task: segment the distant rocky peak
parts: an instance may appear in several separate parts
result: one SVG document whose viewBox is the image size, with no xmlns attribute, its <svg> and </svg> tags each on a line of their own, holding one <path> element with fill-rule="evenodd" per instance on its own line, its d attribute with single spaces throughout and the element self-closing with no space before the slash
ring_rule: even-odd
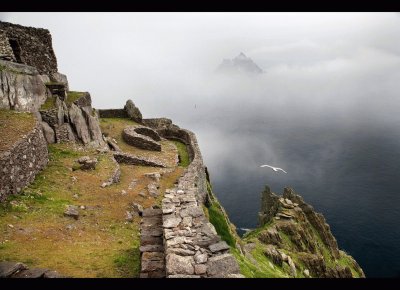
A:
<svg viewBox="0 0 400 290">
<path fill-rule="evenodd" d="M 234 59 L 248 59 L 248 58 L 243 52 L 239 52 L 241 53 Z"/>
<path fill-rule="evenodd" d="M 224 59 L 217 69 L 218 72 L 227 73 L 237 73 L 258 74 L 263 73 L 263 71 L 252 59 L 248 57 L 242 52 L 241 51 L 239 55 L 232 59 Z"/>
</svg>

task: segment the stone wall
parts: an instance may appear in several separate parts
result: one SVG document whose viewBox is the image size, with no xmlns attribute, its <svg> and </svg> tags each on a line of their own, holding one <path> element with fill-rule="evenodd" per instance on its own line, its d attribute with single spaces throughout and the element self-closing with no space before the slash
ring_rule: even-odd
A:
<svg viewBox="0 0 400 290">
<path fill-rule="evenodd" d="M 224 277 L 242 277 L 238 263 L 229 252 L 229 246 L 220 237 L 213 226 L 204 214 L 203 207 L 206 201 L 207 191 L 207 177 L 200 150 L 195 134 L 189 130 L 181 129 L 177 126 L 170 123 L 164 118 L 159 119 L 143 120 L 146 125 L 151 125 L 163 138 L 178 140 L 186 144 L 189 150 L 191 163 L 179 179 L 176 187 L 166 190 L 162 203 L 162 224 L 166 277 L 173 278 Z M 149 267 L 149 259 L 154 255 L 147 253 L 142 256 L 142 265 Z"/>
<path fill-rule="evenodd" d="M 48 159 L 48 153 L 47 144 L 42 132 L 42 130 L 39 122 L 37 122 L 35 128 L 17 142 L 8 150 L 0 154 L 0 168 L 1 172 L 0 179 L 0 201 L 4 200 L 9 195 L 18 193 L 26 186 L 33 181 L 37 173 L 47 165 Z"/>
<path fill-rule="evenodd" d="M 48 74 L 57 72 L 57 61 L 52 46 L 52 38 L 50 32 L 46 29 L 27 27 L 15 24 L 4 22 L 0 22 L 0 51 L 10 55 L 10 47 L 14 55 L 11 56 L 12 60 L 37 68 L 40 74 Z"/>
<path fill-rule="evenodd" d="M 123 130 L 122 135 L 123 140 L 128 144 L 132 146 L 146 150 L 157 151 L 161 151 L 161 144 L 150 137 L 137 132 L 136 128 L 133 126 L 128 126 Z M 144 128 L 139 128 L 142 129 L 146 129 Z M 152 129 L 148 129 L 149 131 Z"/>
<path fill-rule="evenodd" d="M 98 111 L 100 118 L 128 118 L 128 115 L 125 109 L 100 109 L 96 110 Z"/>
<path fill-rule="evenodd" d="M 192 152 L 191 157 L 191 162 L 175 188 L 167 190 L 162 202 L 163 224 L 166 266 L 166 277 L 241 277 L 240 273 L 240 269 L 236 260 L 229 252 L 229 246 L 220 237 L 217 233 L 214 227 L 208 220 L 203 211 L 203 206 L 206 200 L 207 191 L 206 174 L 202 158 L 195 134 L 187 130 L 182 129 L 176 130 L 171 130 L 165 129 L 161 135 L 176 139 L 185 140 Z"/>
<path fill-rule="evenodd" d="M 0 34 L 0 59 L 2 59 L 12 61 L 16 61 L 14 55 L 13 51 L 11 47 L 8 39 L 5 33 L 3 32 L 1 33 Z"/>
</svg>

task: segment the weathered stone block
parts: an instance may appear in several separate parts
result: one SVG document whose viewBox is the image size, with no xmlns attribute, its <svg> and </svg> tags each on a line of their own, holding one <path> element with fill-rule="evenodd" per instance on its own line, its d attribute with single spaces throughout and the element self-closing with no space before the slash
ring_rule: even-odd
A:
<svg viewBox="0 0 400 290">
<path fill-rule="evenodd" d="M 176 274 L 180 274 L 193 275 L 194 273 L 194 268 L 193 266 L 194 262 L 193 257 L 189 256 L 181 256 L 174 254 L 167 254 L 166 260 L 166 264 L 167 274 L 172 275 Z"/>
</svg>

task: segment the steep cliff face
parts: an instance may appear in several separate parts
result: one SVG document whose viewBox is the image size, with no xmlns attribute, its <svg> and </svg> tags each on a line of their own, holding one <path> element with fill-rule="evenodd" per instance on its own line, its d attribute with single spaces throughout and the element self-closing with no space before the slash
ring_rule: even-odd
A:
<svg viewBox="0 0 400 290">
<path fill-rule="evenodd" d="M 276 270 L 291 277 L 349 278 L 356 277 L 365 277 L 363 271 L 354 259 L 343 251 L 339 250 L 337 242 L 332 233 L 322 214 L 315 212 L 312 206 L 306 203 L 301 196 L 297 194 L 290 188 L 285 188 L 281 197 L 271 192 L 267 185 L 262 194 L 262 203 L 259 215 L 260 227 L 252 232 L 248 233 L 243 239 L 245 244 L 243 248 L 247 257 L 257 263 L 257 258 L 260 253 L 270 260 Z"/>
</svg>

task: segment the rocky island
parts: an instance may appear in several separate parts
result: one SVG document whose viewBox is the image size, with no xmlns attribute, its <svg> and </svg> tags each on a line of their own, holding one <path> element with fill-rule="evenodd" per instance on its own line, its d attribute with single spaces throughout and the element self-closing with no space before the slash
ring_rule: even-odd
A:
<svg viewBox="0 0 400 290">
<path fill-rule="evenodd" d="M 340 250 L 323 216 L 318 213 L 290 188 L 285 189 L 282 197 L 275 195 L 267 186 L 262 194 L 258 228 L 240 238 L 212 189 L 211 177 L 204 163 L 195 134 L 178 126 L 166 118 L 143 118 L 139 108 L 130 99 L 119 109 L 93 109 L 91 93 L 70 90 L 67 77 L 59 72 L 50 34 L 48 30 L 0 22 L 0 232 L 0 277 L 38 278 L 69 277 L 211 278 L 294 277 L 364 277 L 363 271 L 351 256 Z M 259 73 L 260 69 L 252 65 L 245 56 L 241 55 L 228 66 L 240 63 Z"/>
</svg>

